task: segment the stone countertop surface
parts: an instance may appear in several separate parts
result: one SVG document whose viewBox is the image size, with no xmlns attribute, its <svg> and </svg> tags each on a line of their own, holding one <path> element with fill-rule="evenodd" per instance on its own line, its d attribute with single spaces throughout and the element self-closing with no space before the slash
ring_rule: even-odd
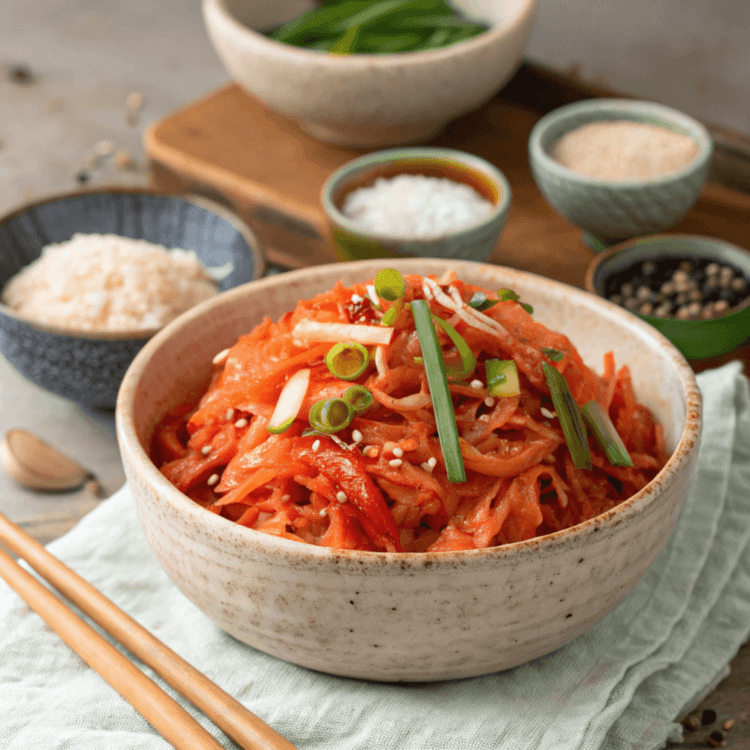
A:
<svg viewBox="0 0 750 750">
<path fill-rule="evenodd" d="M 99 186 L 147 186 L 149 182 L 142 145 L 143 132 L 152 123 L 225 83 L 229 79 L 210 45 L 203 26 L 198 0 L 133 0 L 129 3 L 45 0 L 3 0 L 0 15 L 0 216 L 26 204 L 55 194 Z M 87 411 L 26 381 L 0 355 L 0 435 L 12 428 L 28 429 L 93 471 L 107 496 L 125 482 L 115 436 L 113 412 Z M 100 501 L 86 488 L 69 493 L 47 494 L 24 490 L 0 470 L 0 510 L 45 543 L 62 534 Z M 729 750 L 750 747 L 750 649 L 746 646 L 734 661 L 732 675 L 699 706 L 716 711 L 716 722 L 687 735 L 684 748 L 706 747 L 709 733 L 731 718 L 736 727 L 724 735 Z M 143 106 L 135 111 L 127 106 L 128 95 L 135 91 L 143 98 Z"/>
</svg>

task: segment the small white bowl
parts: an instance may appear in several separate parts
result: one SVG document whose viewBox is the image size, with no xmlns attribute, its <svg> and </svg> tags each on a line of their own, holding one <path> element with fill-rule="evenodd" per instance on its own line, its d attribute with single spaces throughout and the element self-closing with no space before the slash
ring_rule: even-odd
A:
<svg viewBox="0 0 750 750">
<path fill-rule="evenodd" d="M 267 315 L 275 319 L 299 301 L 331 288 L 339 279 L 346 285 L 374 277 L 383 261 L 352 262 L 305 269 L 245 285 L 189 311 L 150 341 L 134 361 L 123 382 L 117 406 L 117 428 L 124 465 L 146 539 L 162 567 L 181 591 L 223 630 L 263 652 L 326 673 L 384 681 L 429 681 L 474 676 L 509 668 L 548 653 L 592 626 L 620 603 L 649 567 L 673 529 L 687 492 L 696 459 L 701 418 L 701 401 L 693 373 L 680 353 L 655 329 L 612 303 L 555 281 L 501 267 L 462 261 L 403 259 L 388 262 L 403 273 L 440 274 L 454 267 L 460 278 L 486 288 L 511 287 L 534 307 L 537 320 L 570 336 L 588 364 L 599 371 L 604 353 L 613 349 L 618 364 L 630 365 L 637 396 L 661 420 L 672 456 L 657 477 L 642 490 L 612 510 L 573 528 L 519 543 L 479 550 L 436 553 L 387 553 L 334 550 L 283 539 L 246 528 L 211 513 L 179 492 L 152 464 L 148 451 L 155 425 L 166 411 L 203 388 L 216 352 L 232 344 Z"/>
<path fill-rule="evenodd" d="M 261 33 L 302 13 L 312 5 L 294 0 L 203 0 L 203 13 L 208 32 L 219 57 L 233 78 L 255 97 L 280 114 L 290 117 L 316 138 L 338 145 L 376 147 L 423 142 L 437 134 L 451 120 L 475 109 L 492 97 L 514 74 L 522 61 L 523 49 L 531 27 L 537 0 L 461 0 L 455 4 L 469 15 L 495 24 L 487 32 L 467 41 L 437 50 L 378 55 L 366 54 L 337 55 L 291 46 L 268 38 Z"/>
</svg>

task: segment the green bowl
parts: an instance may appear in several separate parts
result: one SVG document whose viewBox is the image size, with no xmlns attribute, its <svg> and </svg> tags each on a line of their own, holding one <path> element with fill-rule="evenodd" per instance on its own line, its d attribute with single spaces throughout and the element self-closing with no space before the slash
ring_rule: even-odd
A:
<svg viewBox="0 0 750 750">
<path fill-rule="evenodd" d="M 384 257 L 423 257 L 485 261 L 492 255 L 504 227 L 511 201 L 511 188 L 503 173 L 484 159 L 458 150 L 424 147 L 413 147 L 380 151 L 352 160 L 333 173 L 323 187 L 321 199 L 330 224 L 331 239 L 340 260 L 360 260 Z M 494 205 L 494 209 L 487 219 L 476 225 L 428 239 L 417 239 L 406 237 L 394 237 L 366 230 L 343 214 L 341 207 L 346 196 L 355 189 L 370 185 L 378 178 L 391 178 L 401 174 L 416 174 L 434 177 L 444 177 L 470 186 Z"/>
<path fill-rule="evenodd" d="M 529 162 L 535 181 L 549 204 L 572 223 L 600 242 L 588 242 L 597 249 L 632 237 L 666 231 L 676 225 L 696 203 L 707 177 L 713 146 L 709 133 L 698 121 L 674 109 L 651 102 L 620 99 L 590 99 L 560 107 L 541 118 L 532 129 L 528 144 Z M 552 144 L 569 131 L 592 121 L 625 120 L 656 125 L 690 136 L 697 142 L 699 149 L 695 158 L 684 168 L 661 176 L 616 180 L 595 178 L 573 171 L 554 160 L 548 153 Z"/>
<path fill-rule="evenodd" d="M 595 256 L 588 266 L 585 283 L 587 290 L 604 298 L 607 279 L 640 262 L 667 258 L 692 259 L 706 259 L 730 264 L 742 270 L 746 278 L 750 278 L 750 252 L 725 241 L 710 237 L 677 235 L 653 235 L 621 243 Z M 716 356 L 734 350 L 750 338 L 750 296 L 722 317 L 705 320 L 685 320 L 638 315 L 661 332 L 689 359 L 701 359 Z"/>
</svg>

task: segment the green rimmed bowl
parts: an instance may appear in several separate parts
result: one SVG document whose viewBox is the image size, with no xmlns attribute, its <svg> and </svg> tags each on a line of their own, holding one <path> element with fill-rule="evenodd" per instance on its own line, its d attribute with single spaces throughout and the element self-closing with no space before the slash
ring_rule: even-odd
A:
<svg viewBox="0 0 750 750">
<path fill-rule="evenodd" d="M 330 224 L 331 240 L 340 260 L 360 260 L 384 257 L 424 257 L 484 261 L 492 255 L 504 227 L 511 201 L 511 188 L 504 174 L 489 162 L 474 155 L 457 150 L 423 147 L 379 151 L 356 159 L 346 164 L 331 175 L 323 187 L 321 199 Z M 395 237 L 365 229 L 342 213 L 341 207 L 347 195 L 355 189 L 371 185 L 379 178 L 391 178 L 402 174 L 411 174 L 445 178 L 468 185 L 494 205 L 494 209 L 487 219 L 473 226 L 426 239 Z"/>
<path fill-rule="evenodd" d="M 528 147 L 530 167 L 535 180 L 548 203 L 558 212 L 590 236 L 586 240 L 596 250 L 632 237 L 663 232 L 675 226 L 695 204 L 706 181 L 713 148 L 711 137 L 703 125 L 686 114 L 657 103 L 620 99 L 592 99 L 560 107 L 541 118 L 531 131 Z M 600 179 L 576 172 L 558 163 L 549 154 L 551 145 L 566 133 L 580 126 L 594 122 L 623 120 L 660 126 L 691 137 L 698 143 L 698 153 L 686 167 L 660 176 L 622 180 Z"/>
<path fill-rule="evenodd" d="M 741 270 L 746 278 L 750 280 L 750 251 L 719 239 L 694 235 L 675 235 L 649 236 L 621 243 L 594 257 L 588 267 L 585 282 L 586 290 L 605 298 L 607 281 L 642 262 L 674 258 L 681 260 L 710 260 L 729 264 Z M 702 359 L 719 355 L 734 350 L 750 338 L 750 295 L 741 304 L 732 308 L 723 316 L 706 320 L 666 318 L 638 315 L 661 332 L 689 359 Z"/>
</svg>

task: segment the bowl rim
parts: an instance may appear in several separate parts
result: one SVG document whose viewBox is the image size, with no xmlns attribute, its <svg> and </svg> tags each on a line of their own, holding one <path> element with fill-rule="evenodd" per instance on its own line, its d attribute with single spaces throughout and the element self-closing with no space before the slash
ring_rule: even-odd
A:
<svg viewBox="0 0 750 750">
<path fill-rule="evenodd" d="M 325 265 L 297 270 L 240 286 L 199 304 L 170 323 L 150 340 L 134 359 L 126 373 L 119 391 L 116 409 L 117 434 L 121 452 L 138 476 L 139 484 L 147 484 L 158 496 L 160 502 L 171 506 L 171 511 L 190 518 L 198 529 L 208 527 L 222 542 L 239 549 L 245 547 L 311 562 L 330 560 L 337 565 L 350 564 L 354 570 L 362 570 L 364 563 L 387 565 L 398 563 L 398 569 L 425 570 L 438 565 L 454 566 L 473 560 L 495 561 L 511 556 L 547 554 L 601 531 L 606 533 L 658 500 L 679 470 L 688 468 L 698 447 L 701 429 L 702 401 L 694 374 L 687 361 L 672 343 L 652 326 L 605 299 L 555 280 L 501 266 L 482 263 L 436 259 L 390 259 L 390 263 L 404 272 L 423 274 L 425 262 L 431 263 L 428 274 L 454 269 L 460 278 L 463 271 L 483 270 L 503 274 L 510 283 L 519 280 L 564 290 L 569 298 L 602 307 L 603 312 L 620 319 L 656 343 L 675 369 L 685 395 L 685 425 L 673 453 L 658 475 L 640 491 L 605 513 L 568 529 L 523 541 L 484 549 L 443 552 L 376 552 L 352 550 L 338 550 L 294 542 L 240 526 L 224 518 L 208 512 L 174 487 L 158 470 L 138 440 L 134 420 L 134 405 L 140 391 L 140 381 L 154 353 L 173 336 L 177 336 L 198 318 L 249 294 L 256 296 L 270 288 L 324 273 L 332 278 L 344 267 L 360 272 L 363 279 L 371 277 L 384 262 L 377 259 Z"/>
<path fill-rule="evenodd" d="M 210 13 L 215 13 L 238 34 L 246 34 L 268 52 L 285 49 L 304 56 L 310 61 L 326 61 L 348 70 L 371 69 L 375 63 L 385 68 L 401 65 L 405 60 L 411 64 L 428 64 L 437 60 L 448 60 L 456 54 L 456 48 L 469 52 L 491 45 L 496 41 L 514 35 L 534 14 L 538 0 L 519 0 L 517 14 L 498 25 L 493 24 L 487 31 L 472 38 L 446 47 L 430 50 L 405 52 L 388 54 L 358 53 L 350 55 L 332 55 L 326 52 L 299 47 L 279 42 L 244 24 L 233 15 L 227 6 L 227 0 L 202 0 L 204 18 Z"/>
<path fill-rule="evenodd" d="M 253 271 L 252 280 L 258 280 L 265 272 L 266 262 L 259 240 L 251 228 L 230 208 L 212 199 L 194 193 L 166 193 L 158 189 L 121 186 L 115 185 L 67 192 L 53 195 L 21 205 L 0 218 L 0 227 L 29 211 L 44 205 L 79 197 L 102 195 L 139 195 L 180 200 L 212 212 L 232 225 L 242 236 L 250 249 L 253 262 Z M 103 332 L 89 331 L 75 331 L 55 325 L 42 323 L 30 316 L 18 312 L 5 305 L 0 298 L 0 314 L 7 316 L 36 330 L 72 339 L 87 339 L 99 341 L 146 340 L 156 334 L 164 326 L 148 329 Z"/>
<path fill-rule="evenodd" d="M 640 244 L 651 242 L 681 243 L 688 242 L 695 244 L 694 251 L 689 251 L 684 254 L 694 257 L 711 258 L 710 248 L 707 247 L 706 252 L 700 252 L 698 246 L 707 243 L 711 245 L 721 245 L 734 255 L 742 257 L 750 269 L 750 252 L 737 245 L 722 239 L 710 236 L 681 233 L 670 234 L 659 233 L 627 239 L 593 256 L 587 267 L 584 282 L 587 291 L 605 300 L 596 288 L 595 276 L 609 260 L 622 253 L 636 250 Z M 728 320 L 750 308 L 750 288 L 747 297 L 738 305 L 719 317 L 706 320 L 681 320 L 677 318 L 658 318 L 654 316 L 639 316 L 642 320 L 661 322 L 666 320 L 675 325 L 709 325 Z M 638 253 L 634 251 L 632 260 L 634 263 L 638 258 Z M 750 278 L 750 272 L 745 273 Z"/>
<path fill-rule="evenodd" d="M 498 221 L 509 209 L 512 198 L 512 191 L 509 181 L 501 170 L 486 159 L 458 149 L 424 146 L 407 146 L 380 150 L 352 159 L 334 171 L 326 180 L 321 191 L 321 204 L 330 221 L 350 234 L 385 244 L 404 243 L 427 245 L 473 233 Z M 468 171 L 481 175 L 493 182 L 498 192 L 498 200 L 489 216 L 479 223 L 433 237 L 424 238 L 383 234 L 369 231 L 342 213 L 335 204 L 334 197 L 341 183 L 349 179 L 353 179 L 373 165 L 391 166 L 411 161 L 422 161 L 441 166 L 451 161 L 457 162 Z"/>
<path fill-rule="evenodd" d="M 531 165 L 535 163 L 561 181 L 592 187 L 606 187 L 612 189 L 636 189 L 646 187 L 654 187 L 680 181 L 687 176 L 707 168 L 713 151 L 713 141 L 707 128 L 695 118 L 669 106 L 645 100 L 606 97 L 587 99 L 558 107 L 545 115 L 534 124 L 529 137 L 528 149 Z M 575 127 L 603 119 L 597 115 L 604 112 L 637 115 L 657 118 L 686 130 L 698 144 L 698 152 L 691 162 L 680 169 L 658 176 L 643 178 L 611 179 L 594 177 L 569 169 L 553 159 L 542 145 L 549 129 L 583 113 L 591 115 L 586 123 L 578 122 L 563 132 L 568 132 Z"/>
</svg>

